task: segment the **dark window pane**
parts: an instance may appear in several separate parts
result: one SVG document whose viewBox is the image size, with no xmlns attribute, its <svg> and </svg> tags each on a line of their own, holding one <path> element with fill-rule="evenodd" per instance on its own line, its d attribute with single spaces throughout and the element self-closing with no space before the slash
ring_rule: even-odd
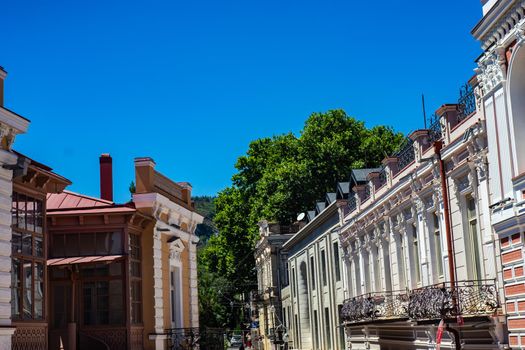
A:
<svg viewBox="0 0 525 350">
<path fill-rule="evenodd" d="M 43 205 L 42 201 L 38 200 L 36 201 L 35 214 L 35 231 L 39 233 L 43 233 Z"/>
<path fill-rule="evenodd" d="M 21 254 L 22 252 L 22 234 L 18 232 L 13 230 L 12 233 L 12 250 L 13 254 Z"/>
<path fill-rule="evenodd" d="M 52 236 L 52 255 L 55 257 L 63 257 L 65 254 L 64 239 L 65 239 L 64 235 L 60 234 L 56 234 Z"/>
<path fill-rule="evenodd" d="M 108 250 L 110 254 L 118 254 L 122 253 L 122 234 L 123 233 L 119 232 L 108 233 L 109 245 Z"/>
<path fill-rule="evenodd" d="M 33 199 L 29 197 L 27 197 L 26 208 L 26 229 L 30 231 L 34 231 L 35 229 L 35 218 L 34 214 L 35 210 L 35 203 Z"/>
<path fill-rule="evenodd" d="M 20 261 L 15 258 L 12 259 L 11 278 L 11 293 L 12 291 L 11 309 L 12 317 L 17 318 L 21 317 L 20 316 L 21 289 L 20 272 Z"/>
<path fill-rule="evenodd" d="M 23 318 L 30 319 L 32 318 L 32 314 L 33 300 L 32 296 L 33 284 L 32 280 L 33 274 L 33 270 L 31 261 L 23 261 L 23 283 L 24 287 L 23 300 Z"/>
<path fill-rule="evenodd" d="M 96 233 L 96 253 L 102 255 L 107 255 L 109 252 L 109 237 L 108 233 Z"/>
<path fill-rule="evenodd" d="M 44 255 L 43 237 L 41 236 L 36 235 L 34 236 L 35 244 L 35 256 L 38 257 L 43 257 Z"/>
<path fill-rule="evenodd" d="M 22 254 L 27 255 L 32 255 L 32 240 L 33 242 L 32 235 L 30 234 L 23 234 L 22 243 Z"/>
<path fill-rule="evenodd" d="M 80 255 L 83 256 L 95 255 L 96 254 L 95 243 L 95 235 L 90 233 L 88 234 L 80 234 L 79 237 Z"/>
<path fill-rule="evenodd" d="M 17 227 L 25 229 L 26 227 L 25 209 L 26 207 L 26 196 L 22 194 L 18 194 L 17 198 L 18 218 Z"/>
<path fill-rule="evenodd" d="M 44 268 L 43 264 L 39 262 L 35 262 L 35 266 L 34 277 L 35 281 L 34 300 L 35 310 L 34 319 L 42 319 L 43 317 L 44 290 Z"/>
<path fill-rule="evenodd" d="M 69 257 L 79 256 L 78 235 L 76 234 L 66 234 L 65 237 L 65 252 L 64 256 Z"/>
</svg>

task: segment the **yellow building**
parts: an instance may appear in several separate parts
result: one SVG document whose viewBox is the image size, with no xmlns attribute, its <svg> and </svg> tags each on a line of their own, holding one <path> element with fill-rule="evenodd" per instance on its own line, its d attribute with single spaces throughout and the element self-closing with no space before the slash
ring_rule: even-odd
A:
<svg viewBox="0 0 525 350">
<path fill-rule="evenodd" d="M 153 219 L 142 233 L 142 252 L 144 331 L 149 341 L 144 342 L 144 349 L 167 349 L 168 337 L 165 333 L 165 329 L 199 328 L 196 247 L 198 240 L 194 233 L 197 225 L 203 221 L 203 217 L 194 211 L 191 199 L 191 185 L 186 182 L 174 182 L 155 170 L 155 162 L 150 158 L 135 158 L 136 190 L 133 196 L 133 202 L 138 211 Z"/>
</svg>

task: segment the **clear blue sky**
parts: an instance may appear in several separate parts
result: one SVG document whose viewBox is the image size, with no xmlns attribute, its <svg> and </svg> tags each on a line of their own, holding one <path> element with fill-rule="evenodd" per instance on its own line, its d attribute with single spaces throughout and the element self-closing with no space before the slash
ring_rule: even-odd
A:
<svg viewBox="0 0 525 350">
<path fill-rule="evenodd" d="M 289 132 L 298 132 L 311 112 L 342 108 L 355 117 L 366 121 L 367 125 L 388 124 L 405 133 L 422 126 L 421 93 L 425 92 L 428 113 L 434 111 L 439 105 L 456 101 L 459 87 L 473 75 L 474 60 L 481 51 L 469 32 L 482 15 L 479 0 L 410 1 L 281 0 L 66 1 L 12 1 L 3 3 L 0 18 L 0 63 L 9 73 L 6 83 L 6 106 L 32 120 L 29 132 L 16 139 L 16 149 L 50 166 L 74 182 L 69 189 L 98 196 L 98 154 L 109 151 L 114 159 L 114 181 L 116 200 L 125 202 L 129 197 L 127 188 L 133 177 L 133 157 L 153 156 L 159 170 L 175 180 L 192 182 L 195 194 L 214 194 L 229 184 L 236 158 L 245 152 L 251 139 Z"/>
</svg>

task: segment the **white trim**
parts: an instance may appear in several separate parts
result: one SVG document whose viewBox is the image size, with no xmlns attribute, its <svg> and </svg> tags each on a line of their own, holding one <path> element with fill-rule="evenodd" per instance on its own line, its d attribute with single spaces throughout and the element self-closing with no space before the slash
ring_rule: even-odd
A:
<svg viewBox="0 0 525 350">
<path fill-rule="evenodd" d="M 29 126 L 30 122 L 26 119 L 0 106 L 0 122 L 5 124 L 10 127 L 16 130 L 18 134 L 25 133 Z"/>
</svg>

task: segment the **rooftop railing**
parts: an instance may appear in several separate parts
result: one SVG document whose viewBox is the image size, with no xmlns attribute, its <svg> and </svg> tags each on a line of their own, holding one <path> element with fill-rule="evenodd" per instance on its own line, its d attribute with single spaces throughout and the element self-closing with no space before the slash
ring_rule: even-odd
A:
<svg viewBox="0 0 525 350">
<path fill-rule="evenodd" d="M 485 316 L 492 315 L 499 307 L 497 288 L 494 280 L 481 280 L 479 281 L 461 281 L 456 283 L 454 289 L 449 282 L 424 287 L 408 291 L 392 291 L 380 293 L 369 293 L 345 300 L 340 315 L 342 321 L 347 324 L 391 320 L 409 319 L 413 321 L 433 320 L 454 318 L 458 316 Z"/>
<path fill-rule="evenodd" d="M 458 103 L 459 112 L 457 116 L 457 122 L 459 123 L 465 119 L 474 112 L 476 111 L 476 106 L 475 95 L 473 89 L 471 85 L 467 83 L 462 87 L 461 87 L 459 96 Z"/>
<path fill-rule="evenodd" d="M 413 145 L 413 140 L 407 137 L 399 149 L 399 150 L 395 155 L 398 159 L 398 167 L 400 170 L 404 169 L 404 168 L 415 160 L 415 151 Z"/>
</svg>

